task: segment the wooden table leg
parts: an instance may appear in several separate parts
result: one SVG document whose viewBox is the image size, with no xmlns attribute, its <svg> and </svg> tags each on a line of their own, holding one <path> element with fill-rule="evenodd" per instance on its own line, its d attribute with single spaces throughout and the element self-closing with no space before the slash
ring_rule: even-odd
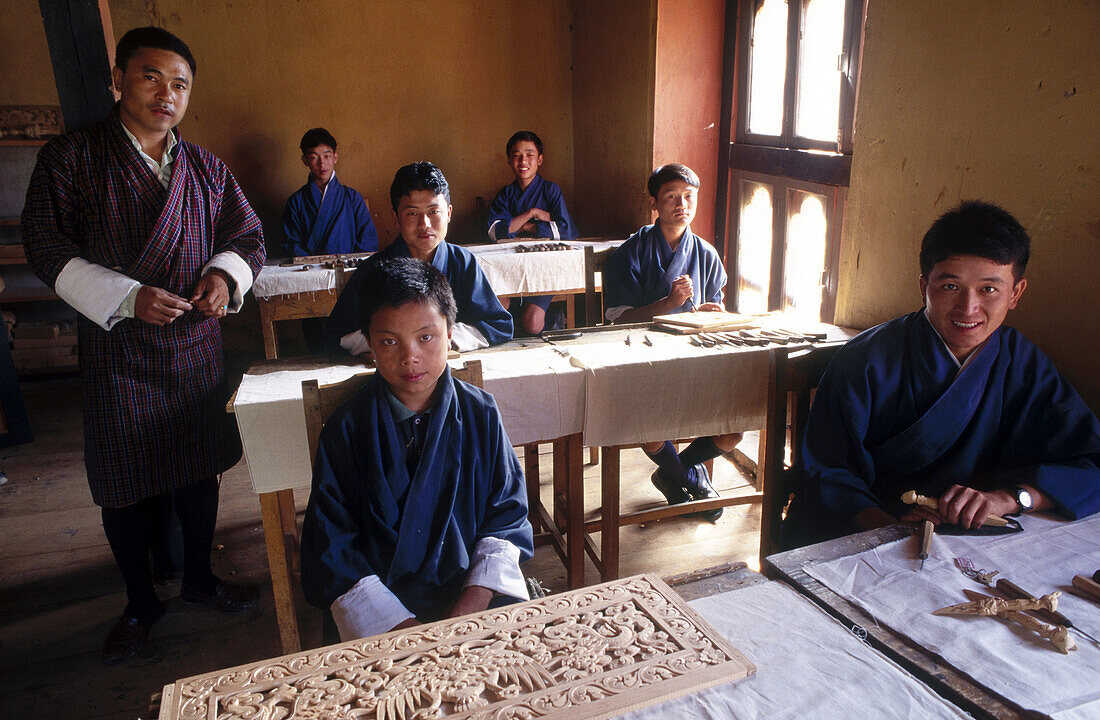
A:
<svg viewBox="0 0 1100 720">
<path fill-rule="evenodd" d="M 524 452 L 525 476 L 528 497 L 529 511 L 529 520 L 535 533 L 539 533 L 541 526 L 537 506 L 540 497 L 540 472 L 538 452 L 540 446 L 536 443 L 523 445 Z"/>
<path fill-rule="evenodd" d="M 618 579 L 619 575 L 620 464 L 620 447 L 604 447 L 602 454 L 603 461 L 601 472 L 601 582 Z"/>
<path fill-rule="evenodd" d="M 567 569 L 567 580 L 571 590 L 585 585 L 584 570 L 584 493 L 582 451 L 582 437 L 579 433 L 566 437 L 565 442 L 565 454 L 567 483 L 566 506 L 566 532 L 568 564 Z"/>
<path fill-rule="evenodd" d="M 281 647 L 284 654 L 300 651 L 301 646 L 294 599 L 290 576 L 291 560 L 287 553 L 287 546 L 285 538 L 289 530 L 284 527 L 279 492 L 259 493 L 264 532 L 280 637 Z M 291 493 L 291 506 L 293 506 L 292 491 L 279 491 Z"/>
<path fill-rule="evenodd" d="M 279 358 L 278 349 L 278 340 L 274 322 L 275 307 L 272 301 L 264 300 L 258 302 L 261 321 L 261 328 L 263 337 L 266 359 L 270 360 Z"/>
<path fill-rule="evenodd" d="M 552 480 L 552 500 L 551 515 L 558 529 L 563 531 L 566 526 L 566 513 L 568 482 L 567 452 L 568 438 L 557 438 L 553 443 Z"/>
</svg>

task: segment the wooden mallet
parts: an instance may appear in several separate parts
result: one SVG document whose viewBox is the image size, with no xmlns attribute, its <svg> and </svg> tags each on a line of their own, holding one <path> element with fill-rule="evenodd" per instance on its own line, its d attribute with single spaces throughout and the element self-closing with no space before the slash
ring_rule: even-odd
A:
<svg viewBox="0 0 1100 720">
<path fill-rule="evenodd" d="M 914 504 L 937 510 L 939 506 L 937 500 L 919 494 L 912 490 L 906 492 L 901 496 L 901 500 L 907 504 Z M 1004 518 L 1000 516 L 989 514 L 984 518 L 983 525 L 1002 527 L 1008 526 L 1009 522 Z"/>
</svg>

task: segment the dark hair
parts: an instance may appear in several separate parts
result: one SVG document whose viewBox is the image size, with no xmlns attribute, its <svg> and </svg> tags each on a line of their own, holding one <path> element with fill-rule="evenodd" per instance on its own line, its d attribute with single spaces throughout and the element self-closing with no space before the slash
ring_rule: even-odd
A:
<svg viewBox="0 0 1100 720">
<path fill-rule="evenodd" d="M 300 144 L 300 148 L 304 156 L 310 150 L 320 145 L 325 145 L 335 151 L 337 147 L 336 139 L 324 128 L 317 127 L 307 130 L 302 137 Z"/>
<path fill-rule="evenodd" d="M 423 161 L 404 166 L 397 171 L 390 189 L 390 197 L 393 210 L 397 210 L 400 199 L 414 191 L 425 190 L 431 191 L 435 195 L 443 195 L 449 205 L 451 199 L 449 187 L 445 177 L 440 169 L 430 162 Z"/>
<path fill-rule="evenodd" d="M 1002 265 L 1012 264 L 1014 277 L 1018 280 L 1023 277 L 1030 255 L 1030 241 L 1027 232 L 1011 214 L 997 206 L 983 201 L 969 200 L 961 203 L 938 218 L 924 235 L 920 253 L 920 266 L 922 275 L 927 279 L 936 264 L 954 255 L 970 255 L 980 257 Z"/>
<path fill-rule="evenodd" d="M 532 142 L 536 147 L 539 155 L 543 154 L 543 143 L 537 134 L 532 131 L 519 131 L 512 135 L 509 139 L 506 146 L 506 154 L 510 156 L 514 146 L 520 142 L 525 141 Z"/>
<path fill-rule="evenodd" d="M 448 330 L 455 324 L 457 308 L 451 287 L 445 276 L 433 266 L 412 258 L 380 259 L 369 261 L 364 270 L 364 275 L 359 294 L 359 321 L 362 332 L 369 338 L 370 320 L 378 310 L 388 307 L 395 308 L 411 302 L 425 302 L 433 304 L 446 319 Z"/>
<path fill-rule="evenodd" d="M 181 56 L 189 64 L 193 77 L 197 72 L 197 62 L 186 43 L 176 36 L 163 28 L 149 26 L 128 30 L 117 43 L 115 55 L 115 65 L 125 73 L 130 59 L 142 48 L 154 48 L 173 52 Z"/>
<path fill-rule="evenodd" d="M 671 163 L 656 168 L 648 179 L 647 186 L 649 194 L 656 199 L 661 187 L 667 183 L 679 180 L 685 182 L 692 187 L 699 188 L 700 182 L 696 173 L 686 166 L 678 163 Z"/>
</svg>

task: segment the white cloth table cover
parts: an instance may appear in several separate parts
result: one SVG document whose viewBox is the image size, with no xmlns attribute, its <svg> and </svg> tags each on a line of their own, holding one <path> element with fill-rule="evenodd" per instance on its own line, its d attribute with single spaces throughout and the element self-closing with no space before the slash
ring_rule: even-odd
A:
<svg viewBox="0 0 1100 720">
<path fill-rule="evenodd" d="M 276 264 L 267 264 L 262 268 L 253 285 L 253 293 L 257 299 L 266 299 L 278 296 L 335 289 L 335 270 L 313 265 L 308 270 L 303 266 L 293 266 L 283 267 Z"/>
<path fill-rule="evenodd" d="M 301 387 L 302 380 L 316 379 L 323 385 L 341 381 L 353 375 L 373 371 L 365 366 L 332 366 L 320 368 L 292 369 L 244 376 L 235 398 L 234 408 L 254 489 L 258 493 L 309 487 L 311 479 Z M 495 397 L 511 442 L 516 445 L 549 440 L 581 431 L 583 417 L 583 373 L 546 345 L 537 345 L 529 348 L 467 353 L 451 363 L 455 368 L 472 359 L 481 359 L 485 389 Z"/>
<path fill-rule="evenodd" d="M 723 346 L 706 348 L 689 345 L 689 337 L 654 331 L 630 332 L 631 343 L 628 347 L 619 335 L 607 342 L 566 346 L 571 354 L 573 364 L 586 370 L 586 394 L 584 428 L 584 444 L 590 446 L 610 446 L 705 436 L 756 429 L 764 426 L 767 404 L 769 353 L 767 348 Z M 653 346 L 644 344 L 643 337 L 648 337 Z"/>
<path fill-rule="evenodd" d="M 1074 523 L 1039 515 L 1021 517 L 1025 532 L 1000 536 L 969 536 L 935 535 L 924 569 L 917 573 L 917 536 L 884 545 L 853 556 L 807 566 L 806 572 L 842 597 L 865 610 L 879 622 L 913 639 L 986 687 L 1021 706 L 1059 719 L 1100 717 L 1100 647 L 1071 630 L 1078 649 L 1064 656 L 1033 632 L 991 617 L 934 616 L 932 610 L 967 601 L 962 589 L 989 590 L 962 574 L 952 560 L 957 557 L 970 558 L 978 569 L 1000 571 L 994 579 L 1007 578 L 1037 596 L 1062 589 L 1058 609 L 1088 633 L 1100 638 L 1100 607 L 1065 591 L 1075 573 L 1090 576 L 1100 565 L 1100 514 Z"/>
<path fill-rule="evenodd" d="M 757 673 L 735 683 L 716 686 L 621 716 L 633 720 L 697 719 L 724 720 L 732 718 L 782 720 L 875 718 L 882 719 L 969 718 L 901 668 L 858 639 L 828 615 L 781 582 L 769 582 L 693 601 L 689 604 L 755 664 Z"/>
</svg>

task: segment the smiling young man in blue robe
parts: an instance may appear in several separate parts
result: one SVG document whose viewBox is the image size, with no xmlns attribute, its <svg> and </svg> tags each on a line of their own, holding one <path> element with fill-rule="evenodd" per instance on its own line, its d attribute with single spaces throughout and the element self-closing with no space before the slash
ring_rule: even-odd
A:
<svg viewBox="0 0 1100 720">
<path fill-rule="evenodd" d="M 446 617 L 453 617 L 528 598 L 519 563 L 533 554 L 523 474 L 491 394 L 452 378 L 446 360 L 457 309 L 447 281 L 436 267 L 408 258 L 380 260 L 367 266 L 359 301 L 363 332 L 368 337 L 378 371 L 352 400 L 336 411 L 323 428 L 314 469 L 313 485 L 302 533 L 302 584 L 308 602 L 331 611 L 343 641 Z"/>
<path fill-rule="evenodd" d="M 366 203 L 359 192 L 340 183 L 335 172 L 338 156 L 336 139 L 325 128 L 312 128 L 304 134 L 300 143 L 302 162 L 309 170 L 307 182 L 287 200 L 283 217 L 284 249 L 289 257 L 299 257 L 315 255 L 373 252 L 378 246 L 376 230 Z"/>
<path fill-rule="evenodd" d="M 1100 510 L 1100 424 L 1081 398 L 1035 345 L 1003 322 L 1028 285 L 1024 273 L 1030 254 L 1028 233 L 1008 212 L 987 203 L 970 201 L 942 215 L 925 234 L 920 254 L 922 309 L 866 331 L 840 349 L 821 380 L 811 411 L 802 453 L 802 475 L 784 527 L 783 545 L 796 546 L 902 521 L 928 519 L 969 529 L 979 527 L 988 514 L 1003 516 L 1048 509 L 1075 520 Z M 899 497 L 909 489 L 939 499 L 936 510 L 902 505 Z"/>
<path fill-rule="evenodd" d="M 330 314 L 325 329 L 325 348 L 336 353 L 342 349 L 356 356 L 366 352 L 369 346 L 361 331 L 357 316 L 358 298 L 369 263 L 384 258 L 411 257 L 429 263 L 442 272 L 450 284 L 457 304 L 457 317 L 452 336 L 452 345 L 461 352 L 503 343 L 512 338 L 513 320 L 502 306 L 472 254 L 464 248 L 445 242 L 452 211 L 449 186 L 442 172 L 430 162 L 418 162 L 399 168 L 391 185 L 390 196 L 394 218 L 401 234 L 393 243 L 356 269 Z"/>
<path fill-rule="evenodd" d="M 690 223 L 695 213 L 699 179 L 691 169 L 681 164 L 668 164 L 655 169 L 647 183 L 651 209 L 657 212 L 657 222 L 636 232 L 608 258 L 603 275 L 606 315 L 608 321 L 626 323 L 649 322 L 657 315 L 694 311 L 722 311 L 726 274 L 715 247 L 691 233 Z M 650 479 L 670 504 L 716 497 L 704 463 L 735 448 L 741 437 L 740 432 L 725 435 L 699 438 L 678 454 L 671 441 L 642 444 L 643 451 L 659 466 Z M 696 513 L 701 518 L 714 521 L 722 516 L 722 508 Z"/>
<path fill-rule="evenodd" d="M 543 163 L 543 142 L 535 132 L 519 131 L 510 138 L 506 146 L 507 159 L 516 179 L 499 190 L 490 207 L 488 234 L 493 243 L 522 238 L 551 238 L 556 241 L 575 239 L 577 232 L 568 212 L 560 186 L 540 176 L 539 169 Z M 520 298 L 520 316 L 524 329 L 537 336 L 545 328 L 547 311 L 553 295 Z M 563 325 L 564 315 L 551 314 L 550 329 L 557 329 Z"/>
</svg>

